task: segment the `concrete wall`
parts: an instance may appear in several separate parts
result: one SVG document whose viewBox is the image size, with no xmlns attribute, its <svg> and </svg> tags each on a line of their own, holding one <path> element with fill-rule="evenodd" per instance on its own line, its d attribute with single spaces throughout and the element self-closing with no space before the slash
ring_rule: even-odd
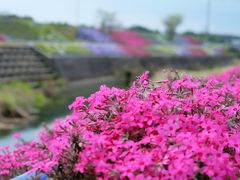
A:
<svg viewBox="0 0 240 180">
<path fill-rule="evenodd" d="M 197 69 L 210 68 L 216 66 L 221 66 L 229 64 L 234 60 L 228 57 L 206 57 L 202 58 L 190 57 L 158 57 L 136 58 L 120 58 L 98 57 L 90 57 L 68 56 L 63 56 L 61 57 L 55 57 L 51 59 L 63 77 L 70 81 L 79 80 L 87 78 L 92 78 L 106 76 L 117 76 L 121 77 L 130 75 L 134 76 L 146 70 L 154 71 L 161 68 L 167 68 L 190 69 Z"/>
</svg>

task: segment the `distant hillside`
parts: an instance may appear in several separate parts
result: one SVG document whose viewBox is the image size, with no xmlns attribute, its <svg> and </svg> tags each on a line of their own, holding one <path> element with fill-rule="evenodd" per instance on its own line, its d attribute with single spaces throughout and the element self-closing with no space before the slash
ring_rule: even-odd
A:
<svg viewBox="0 0 240 180">
<path fill-rule="evenodd" d="M 21 17 L 14 15 L 8 15 L 0 13 L 0 34 L 4 34 L 10 37 L 10 39 L 17 40 L 44 40 L 65 41 L 74 40 L 77 30 L 75 26 L 64 23 L 39 23 L 30 17 Z M 137 32 L 147 39 L 151 39 L 151 42 L 154 43 L 165 42 L 166 40 L 165 34 L 160 32 L 157 30 L 153 30 L 146 27 L 141 26 L 133 26 L 127 29 Z M 210 34 L 208 37 L 208 41 L 215 43 L 230 43 L 234 39 L 240 39 L 240 37 L 229 35 L 224 35 Z M 207 37 L 204 33 L 185 32 L 183 35 L 191 35 L 192 37 L 202 41 Z M 87 27 L 91 28 L 92 27 L 82 25 L 81 27 Z"/>
<path fill-rule="evenodd" d="M 20 17 L 13 15 L 0 15 L 0 33 L 5 34 L 9 36 L 13 39 L 42 40 L 73 40 L 75 36 L 76 29 L 74 26 L 64 23 L 45 23 L 43 24 L 35 22 L 31 17 Z"/>
<path fill-rule="evenodd" d="M 215 34 L 211 34 L 209 35 L 208 36 L 208 41 L 212 42 L 213 43 L 231 43 L 232 40 L 236 39 L 240 39 L 240 37 L 239 36 L 229 35 Z M 202 33 L 186 32 L 185 31 L 184 35 L 191 35 L 191 36 L 200 40 L 206 39 L 206 34 Z"/>
</svg>

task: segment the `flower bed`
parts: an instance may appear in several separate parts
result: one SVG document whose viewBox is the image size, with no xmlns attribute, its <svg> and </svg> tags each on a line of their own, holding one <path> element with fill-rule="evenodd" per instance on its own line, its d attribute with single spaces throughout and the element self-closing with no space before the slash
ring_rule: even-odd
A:
<svg viewBox="0 0 240 180">
<path fill-rule="evenodd" d="M 106 44 L 102 43 L 101 44 L 99 43 L 87 43 L 86 42 L 85 47 L 91 50 L 92 54 L 96 55 L 97 56 L 104 56 L 102 57 L 110 56 L 110 57 L 112 56 L 117 57 L 126 56 L 126 54 L 121 48 L 118 44 L 112 43 L 104 43 Z"/>
<path fill-rule="evenodd" d="M 110 43 L 112 42 L 111 37 L 107 34 L 98 29 L 85 27 L 80 27 L 78 30 L 77 35 L 76 33 L 76 38 L 81 40 L 97 42 L 101 42 Z"/>
<path fill-rule="evenodd" d="M 87 98 L 79 97 L 68 107 L 74 112 L 64 120 L 56 120 L 53 130 L 45 129 L 39 135 L 40 141 L 24 142 L 18 134 L 13 137 L 20 139 L 14 151 L 10 152 L 7 147 L 3 148 L 0 157 L 0 179 L 7 179 L 28 171 L 42 172 L 55 179 L 174 179 L 237 179 L 240 163 L 240 140 L 239 126 L 240 110 L 240 68 L 236 67 L 220 75 L 200 80 L 189 76 L 179 77 L 173 77 L 154 85 L 148 79 L 148 72 L 144 73 L 128 90 L 113 88 L 102 86 L 99 91 Z"/>
<path fill-rule="evenodd" d="M 150 41 L 147 39 L 146 39 L 138 33 L 134 31 L 128 30 L 115 30 L 111 32 L 112 39 L 119 43 L 124 45 L 133 46 L 146 46 L 150 44 Z"/>
</svg>

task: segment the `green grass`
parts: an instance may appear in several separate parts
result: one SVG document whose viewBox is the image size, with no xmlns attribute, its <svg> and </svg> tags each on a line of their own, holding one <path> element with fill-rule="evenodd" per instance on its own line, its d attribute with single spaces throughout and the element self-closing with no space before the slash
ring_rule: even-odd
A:
<svg viewBox="0 0 240 180">
<path fill-rule="evenodd" d="M 2 113 L 2 116 L 6 112 L 10 112 L 14 113 L 20 110 L 21 111 L 27 113 L 31 113 L 32 110 L 37 110 L 43 107 L 47 104 L 48 101 L 45 95 L 40 91 L 33 89 L 30 84 L 23 82 L 17 81 L 14 81 L 0 85 L 0 116 Z"/>
<path fill-rule="evenodd" d="M 176 55 L 176 52 L 173 47 L 166 45 L 155 45 L 148 47 L 148 49 L 151 53 L 153 56 L 154 56 L 164 55 L 162 56 L 166 55 L 164 56 Z"/>
<path fill-rule="evenodd" d="M 35 42 L 35 47 L 36 47 L 42 51 L 44 53 L 51 56 L 53 55 L 62 54 L 69 54 L 84 55 L 88 56 L 92 54 L 91 53 L 90 50 L 84 47 L 82 43 L 76 42 L 59 43 L 55 43 L 43 42 L 42 43 L 38 42 L 36 44 Z"/>
<path fill-rule="evenodd" d="M 71 25 L 64 23 L 39 23 L 35 21 L 30 17 L 20 17 L 13 15 L 4 15 L 0 14 L 0 32 L 9 36 L 13 39 L 22 40 L 55 40 L 59 41 L 74 40 L 77 28 Z"/>
<path fill-rule="evenodd" d="M 167 76 L 172 74 L 176 72 L 181 76 L 185 74 L 188 74 L 192 76 L 201 78 L 202 77 L 207 77 L 211 75 L 218 74 L 227 70 L 228 69 L 232 68 L 233 66 L 240 65 L 240 63 L 238 62 L 236 62 L 232 64 L 227 66 L 217 66 L 213 68 L 202 69 L 196 70 L 187 70 L 171 69 L 159 70 L 153 74 L 152 78 L 151 78 L 153 81 L 154 82 L 165 79 L 167 79 Z"/>
</svg>

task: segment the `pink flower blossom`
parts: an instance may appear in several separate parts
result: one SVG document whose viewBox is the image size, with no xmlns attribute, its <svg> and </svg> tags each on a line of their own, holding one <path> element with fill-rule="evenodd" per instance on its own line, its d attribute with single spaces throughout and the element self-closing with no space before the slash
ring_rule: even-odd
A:
<svg viewBox="0 0 240 180">
<path fill-rule="evenodd" d="M 100 90 L 88 98 L 78 97 L 69 107 L 72 111 L 71 115 L 67 116 L 65 120 L 56 120 L 52 129 L 46 128 L 40 132 L 38 141 L 32 141 L 17 144 L 16 149 L 10 152 L 8 148 L 0 148 L 0 179 L 8 179 L 25 172 L 30 171 L 45 172 L 50 178 L 57 179 L 150 179 L 199 179 L 203 178 L 220 179 L 238 179 L 240 163 L 240 121 L 240 105 L 240 68 L 236 67 L 224 73 L 200 80 L 187 76 L 181 78 L 165 80 L 158 87 L 154 86 L 148 78 L 148 71 L 139 77 L 128 90 L 101 86 Z M 20 134 L 14 134 L 14 138 L 21 138 Z"/>
<path fill-rule="evenodd" d="M 21 134 L 17 132 L 18 133 L 15 133 L 11 136 L 16 139 L 20 139 L 21 138 Z"/>
</svg>

